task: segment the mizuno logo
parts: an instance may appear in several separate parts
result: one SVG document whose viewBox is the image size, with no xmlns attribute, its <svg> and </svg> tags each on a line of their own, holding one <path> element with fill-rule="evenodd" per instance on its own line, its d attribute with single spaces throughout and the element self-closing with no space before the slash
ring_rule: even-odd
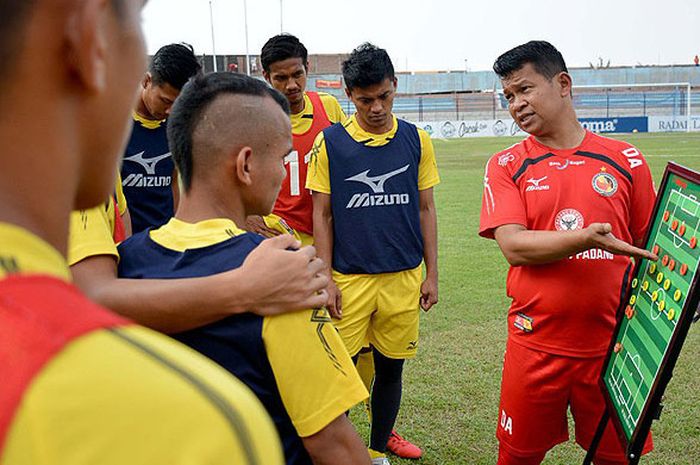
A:
<svg viewBox="0 0 700 465">
<path fill-rule="evenodd" d="M 162 155 L 146 159 L 143 156 L 146 151 L 142 151 L 130 157 L 124 158 L 124 161 L 129 161 L 137 163 L 144 167 L 147 174 L 152 175 L 156 175 L 156 165 L 161 161 L 171 156 L 171 152 L 166 153 Z"/>
<path fill-rule="evenodd" d="M 531 178 L 525 181 L 530 184 L 525 190 L 526 192 L 537 191 L 542 191 L 551 189 L 549 185 L 540 185 L 540 183 L 546 180 L 547 176 L 537 179 Z"/>
<path fill-rule="evenodd" d="M 543 180 L 547 179 L 547 175 L 543 177 L 538 179 L 531 178 L 526 181 L 526 182 L 531 183 L 534 187 L 538 187 L 540 182 L 545 181 Z"/>
<path fill-rule="evenodd" d="M 407 171 L 410 165 L 406 165 L 406 166 L 382 175 L 376 176 L 368 176 L 370 169 L 351 177 L 344 179 L 347 181 L 361 182 L 369 186 L 375 194 L 380 194 L 384 193 L 384 185 L 390 178 Z"/>
<path fill-rule="evenodd" d="M 358 208 L 379 206 L 408 205 L 410 202 L 410 198 L 408 194 L 382 194 L 356 193 L 351 198 L 345 209 Z"/>
<path fill-rule="evenodd" d="M 128 177 L 124 179 L 122 183 L 123 187 L 165 187 L 171 185 L 172 177 L 170 176 L 149 176 L 138 173 L 131 173 Z"/>
</svg>

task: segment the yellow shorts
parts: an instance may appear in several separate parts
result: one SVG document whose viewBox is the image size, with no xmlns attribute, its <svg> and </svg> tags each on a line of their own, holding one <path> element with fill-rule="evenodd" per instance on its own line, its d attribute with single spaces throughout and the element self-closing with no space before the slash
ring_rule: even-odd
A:
<svg viewBox="0 0 700 465">
<path fill-rule="evenodd" d="M 377 274 L 343 274 L 333 271 L 333 278 L 342 295 L 343 316 L 341 320 L 333 320 L 351 356 L 355 355 L 370 343 L 383 355 L 390 358 L 403 359 L 415 357 L 418 344 L 420 287 L 422 279 L 422 266 L 416 268 L 393 273 Z"/>
</svg>

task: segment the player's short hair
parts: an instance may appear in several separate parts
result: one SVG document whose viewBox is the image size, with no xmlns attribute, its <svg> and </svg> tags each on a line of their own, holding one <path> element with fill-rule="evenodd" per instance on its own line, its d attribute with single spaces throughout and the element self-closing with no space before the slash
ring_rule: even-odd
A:
<svg viewBox="0 0 700 465">
<path fill-rule="evenodd" d="M 169 146 L 175 163 L 178 169 L 185 191 L 189 190 L 192 184 L 193 168 L 193 136 L 195 128 L 208 107 L 218 96 L 225 94 L 270 97 L 288 114 L 290 113 L 289 103 L 283 95 L 263 81 L 238 73 L 219 72 L 202 75 L 197 75 L 184 86 L 180 95 L 173 105 L 172 110 L 168 119 L 167 132 Z"/>
<path fill-rule="evenodd" d="M 23 33 L 32 10 L 36 5 L 36 0 L 0 0 L 0 62 L 8 69 L 13 69 L 14 61 L 18 56 L 22 48 Z M 124 9 L 123 0 L 110 0 L 116 14 L 120 19 L 123 15 Z M 7 76 L 7 72 L 0 77 L 0 83 Z"/>
<path fill-rule="evenodd" d="M 395 77 L 395 71 L 391 60 L 388 54 L 385 50 L 367 42 L 354 49 L 347 60 L 342 63 L 342 72 L 346 87 L 351 90 L 354 88 L 363 88 L 381 83 L 387 78 L 393 80 Z"/>
<path fill-rule="evenodd" d="M 180 43 L 176 44 L 171 44 L 161 47 L 154 55 L 149 66 L 149 71 L 152 77 L 152 81 L 154 85 L 168 84 L 177 90 L 181 90 L 185 83 L 192 77 L 199 73 L 201 69 L 201 65 L 194 53 L 193 47 L 185 43 Z"/>
<path fill-rule="evenodd" d="M 19 53 L 23 36 L 23 32 L 35 2 L 34 0 L 21 1 L 11 0 L 0 0 L 0 62 L 7 68 L 12 69 L 12 66 Z"/>
<path fill-rule="evenodd" d="M 518 46 L 504 53 L 498 57 L 493 66 L 494 72 L 502 79 L 507 77 L 512 73 L 522 68 L 525 64 L 530 63 L 539 74 L 550 80 L 560 72 L 568 72 L 563 56 L 551 43 L 544 41 L 531 41 Z"/>
<path fill-rule="evenodd" d="M 293 58 L 300 58 L 305 69 L 307 69 L 308 57 L 308 52 L 305 46 L 299 40 L 296 36 L 290 34 L 284 33 L 275 36 L 269 39 L 264 45 L 261 52 L 260 58 L 262 66 L 265 72 L 269 73 L 270 67 L 273 63 Z"/>
</svg>

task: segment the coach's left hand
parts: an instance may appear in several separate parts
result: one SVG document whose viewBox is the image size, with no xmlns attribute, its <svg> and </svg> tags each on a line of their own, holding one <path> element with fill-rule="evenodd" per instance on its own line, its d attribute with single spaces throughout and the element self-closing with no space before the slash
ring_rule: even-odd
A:
<svg viewBox="0 0 700 465">
<path fill-rule="evenodd" d="M 421 308 L 426 312 L 430 310 L 432 306 L 438 302 L 438 283 L 436 277 L 427 277 L 423 282 L 420 289 L 421 293 L 420 304 Z"/>
</svg>

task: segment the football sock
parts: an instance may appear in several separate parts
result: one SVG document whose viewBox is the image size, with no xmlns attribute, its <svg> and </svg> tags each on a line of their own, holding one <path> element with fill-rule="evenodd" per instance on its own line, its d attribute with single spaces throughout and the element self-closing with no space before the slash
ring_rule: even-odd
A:
<svg viewBox="0 0 700 465">
<path fill-rule="evenodd" d="M 374 363 L 371 348 L 367 347 L 368 348 L 363 348 L 357 356 L 356 367 L 361 379 L 367 390 L 371 393 L 372 389 L 372 384 L 374 380 Z M 371 407 L 368 399 L 365 403 L 366 411 L 369 420 L 371 423 Z"/>
<path fill-rule="evenodd" d="M 371 398 L 372 420 L 370 438 L 370 448 L 379 452 L 384 452 L 398 413 L 401 399 L 403 359 L 391 359 L 382 355 L 375 349 L 373 355 L 375 370 L 375 376 Z"/>
<path fill-rule="evenodd" d="M 375 372 L 372 351 L 370 348 L 363 348 L 357 356 L 356 368 L 367 390 L 370 392 Z"/>
</svg>

